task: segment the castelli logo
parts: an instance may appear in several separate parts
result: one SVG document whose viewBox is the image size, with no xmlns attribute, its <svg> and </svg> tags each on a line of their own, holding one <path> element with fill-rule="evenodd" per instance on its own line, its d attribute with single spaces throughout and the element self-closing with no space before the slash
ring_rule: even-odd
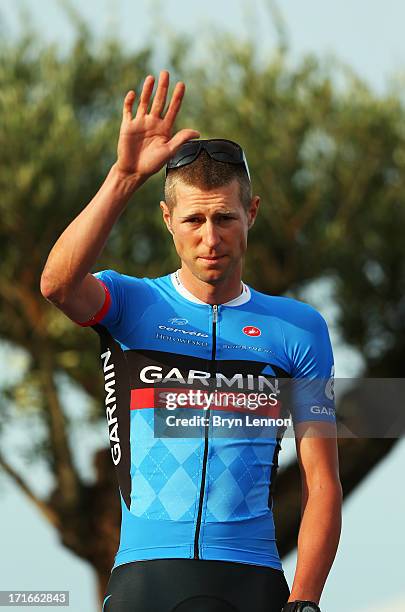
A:
<svg viewBox="0 0 405 612">
<path fill-rule="evenodd" d="M 252 337 L 256 337 L 261 335 L 261 330 L 258 328 L 254 326 L 245 326 L 242 330 L 245 335 Z"/>
</svg>

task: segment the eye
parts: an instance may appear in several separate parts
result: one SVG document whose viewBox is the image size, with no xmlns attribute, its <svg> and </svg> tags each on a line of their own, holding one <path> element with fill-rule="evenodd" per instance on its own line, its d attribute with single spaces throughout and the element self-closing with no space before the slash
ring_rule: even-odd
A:
<svg viewBox="0 0 405 612">
<path fill-rule="evenodd" d="M 196 217 L 192 217 L 185 220 L 187 221 L 185 222 L 194 224 L 196 223 L 198 223 L 202 220 L 200 218 Z"/>
<path fill-rule="evenodd" d="M 230 215 L 221 215 L 220 218 L 221 223 L 223 221 L 229 221 L 234 219 L 234 217 Z"/>
</svg>

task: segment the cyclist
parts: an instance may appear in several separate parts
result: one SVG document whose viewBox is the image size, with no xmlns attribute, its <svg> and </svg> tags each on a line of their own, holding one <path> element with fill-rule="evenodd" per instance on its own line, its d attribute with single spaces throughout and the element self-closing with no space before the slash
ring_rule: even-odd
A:
<svg viewBox="0 0 405 612">
<path fill-rule="evenodd" d="M 101 339 L 101 363 L 105 378 L 106 408 L 112 459 L 117 471 L 122 511 L 121 539 L 102 608 L 107 612 L 149 611 L 170 612 L 244 612 L 315 611 L 336 552 L 341 528 L 341 486 L 339 481 L 333 394 L 333 358 L 326 322 L 314 308 L 296 300 L 265 295 L 244 284 L 241 277 L 248 232 L 255 221 L 261 199 L 252 195 L 246 155 L 238 144 L 224 139 L 199 140 L 199 132 L 186 128 L 171 136 L 186 88 L 178 82 L 165 113 L 170 74 L 163 70 L 153 98 L 154 77 L 146 77 L 134 118 L 135 91 L 125 95 L 116 161 L 96 196 L 60 236 L 49 256 L 41 278 L 41 293 L 80 326 L 91 326 Z M 182 265 L 177 271 L 159 278 L 135 278 L 110 269 L 90 274 L 113 227 L 138 187 L 166 164 L 165 200 L 160 203 L 164 222 L 172 237 Z M 290 593 L 277 550 L 272 511 L 272 493 L 283 427 L 249 430 L 252 414 L 232 404 L 220 405 L 223 398 L 243 397 L 265 402 L 257 414 L 281 415 L 280 381 L 288 379 L 299 383 L 290 408 L 302 481 L 302 512 L 298 543 L 297 567 Z M 169 414 L 168 396 L 180 403 L 181 391 L 187 394 L 188 407 L 197 396 L 197 410 L 181 409 Z M 218 416 L 224 417 L 218 430 L 214 425 Z M 233 433 L 217 433 L 233 425 Z M 191 415 L 198 413 L 201 420 L 192 422 Z"/>
</svg>

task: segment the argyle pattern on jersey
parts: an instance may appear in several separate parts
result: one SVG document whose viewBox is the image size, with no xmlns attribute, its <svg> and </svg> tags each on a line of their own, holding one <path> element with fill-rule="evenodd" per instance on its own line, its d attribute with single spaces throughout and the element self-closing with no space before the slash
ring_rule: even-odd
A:
<svg viewBox="0 0 405 612">
<path fill-rule="evenodd" d="M 201 469 L 204 441 L 199 439 L 190 439 L 154 438 L 154 409 L 144 409 L 131 411 L 131 476 L 132 482 L 130 510 L 135 516 L 158 520 L 193 520 L 195 515 L 201 474 Z"/>
<path fill-rule="evenodd" d="M 206 520 L 211 521 L 222 521 L 247 519 L 268 512 L 268 496 L 271 470 L 275 444 L 274 440 L 249 438 L 249 440 L 238 439 L 234 441 L 214 439 L 210 454 L 208 474 L 208 498 Z"/>
<path fill-rule="evenodd" d="M 195 519 L 198 501 L 204 443 L 204 439 L 154 438 L 154 409 L 132 410 L 131 419 L 131 511 L 135 516 L 159 520 L 182 520 L 189 521 Z M 207 503 L 205 519 L 209 521 L 223 521 L 247 518 L 268 512 L 268 490 L 275 443 L 272 439 L 251 439 L 249 445 L 240 440 L 218 439 L 210 439 L 208 463 Z"/>
</svg>

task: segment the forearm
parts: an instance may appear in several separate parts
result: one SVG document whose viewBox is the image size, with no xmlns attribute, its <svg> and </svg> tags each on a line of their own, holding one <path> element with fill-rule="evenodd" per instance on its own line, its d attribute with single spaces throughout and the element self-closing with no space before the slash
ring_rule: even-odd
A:
<svg viewBox="0 0 405 612">
<path fill-rule="evenodd" d="M 326 580 L 335 557 L 341 530 L 341 507 L 342 499 L 340 483 L 334 483 L 326 487 L 319 487 L 309 493 L 305 501 L 305 507 L 302 516 L 298 539 L 298 545 L 297 564 L 289 601 L 300 600 L 309 600 L 318 603 Z"/>
<path fill-rule="evenodd" d="M 104 247 L 113 226 L 124 210 L 129 199 L 140 184 L 135 179 L 123 178 L 114 165 L 109 172 L 103 184 L 95 196 L 90 202 L 63 232 L 51 250 L 42 274 L 41 287 L 46 289 L 47 293 L 62 299 L 65 291 L 79 284 L 94 265 Z"/>
</svg>

